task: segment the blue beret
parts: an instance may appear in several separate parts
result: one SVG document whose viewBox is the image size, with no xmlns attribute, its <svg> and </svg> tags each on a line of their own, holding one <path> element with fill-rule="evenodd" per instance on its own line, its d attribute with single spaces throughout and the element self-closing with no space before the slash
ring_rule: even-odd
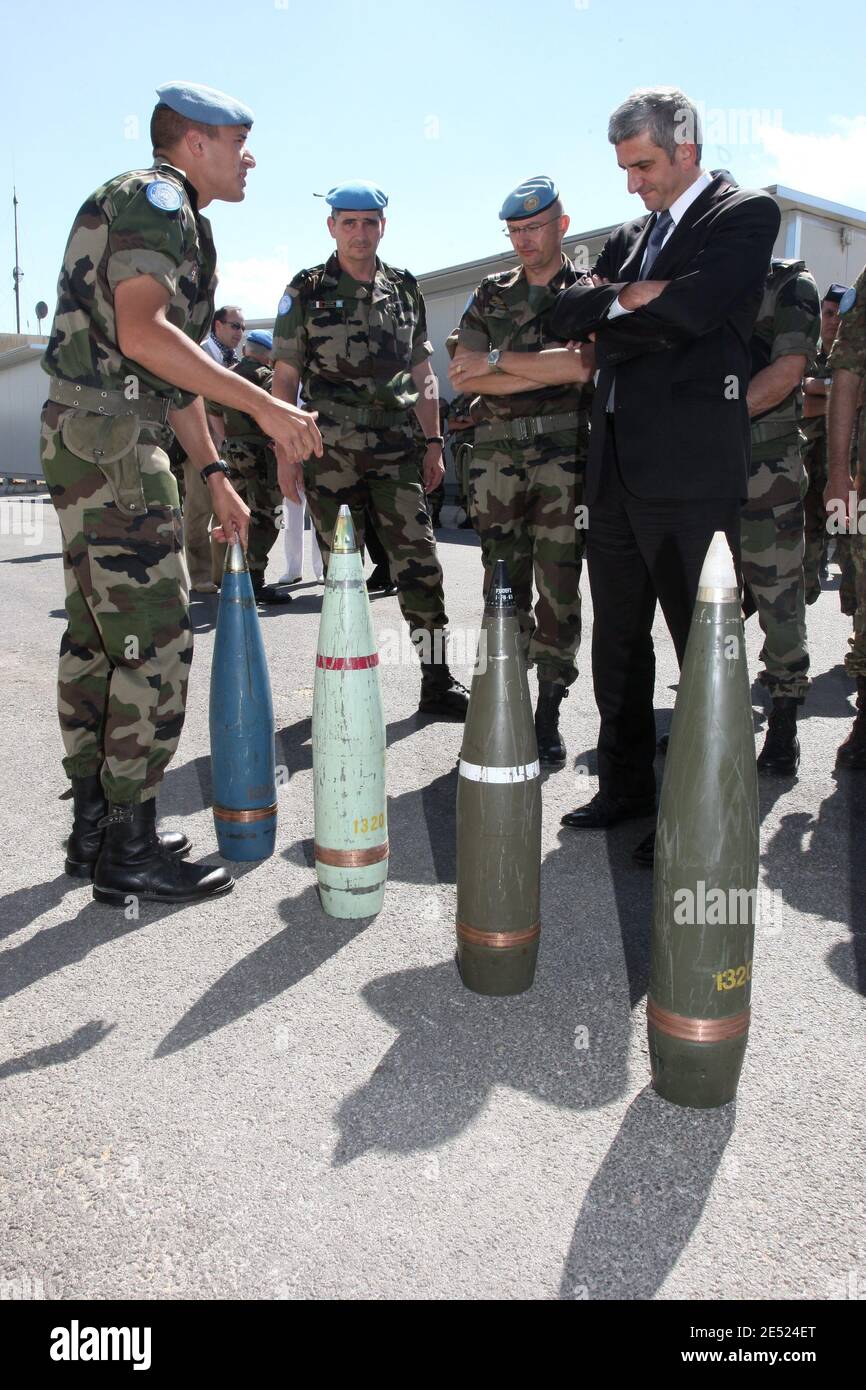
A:
<svg viewBox="0 0 866 1390">
<path fill-rule="evenodd" d="M 199 123 L 217 126 L 251 126 L 254 118 L 252 109 L 229 95 L 207 86 L 186 82 L 171 82 L 156 89 L 159 101 L 179 114 Z"/>
<path fill-rule="evenodd" d="M 366 210 L 381 211 L 387 206 L 388 200 L 387 195 L 374 185 L 363 181 L 352 181 L 335 186 L 325 195 L 326 201 L 333 210 Z"/>
<path fill-rule="evenodd" d="M 247 343 L 257 345 L 272 351 L 273 343 L 273 338 L 271 332 L 264 330 L 252 330 L 247 335 L 246 339 Z"/>
<path fill-rule="evenodd" d="M 512 220 L 525 219 L 543 211 L 558 198 L 559 192 L 554 182 L 547 176 L 535 176 L 524 181 L 507 196 L 498 214 L 501 220 Z"/>
</svg>

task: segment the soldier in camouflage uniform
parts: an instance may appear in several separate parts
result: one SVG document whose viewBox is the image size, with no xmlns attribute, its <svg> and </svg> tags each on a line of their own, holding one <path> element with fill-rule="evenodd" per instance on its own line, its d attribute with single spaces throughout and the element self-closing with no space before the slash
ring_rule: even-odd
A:
<svg viewBox="0 0 866 1390">
<path fill-rule="evenodd" d="M 277 477 L 276 459 L 269 440 L 251 416 L 238 410 L 223 408 L 221 418 L 224 432 L 221 444 L 221 455 L 228 464 L 231 481 L 250 510 L 249 540 L 247 557 L 254 594 L 259 602 L 284 605 L 292 602 L 292 596 L 264 583 L 268 558 L 279 533 L 282 514 L 282 498 Z M 273 373 L 269 364 L 272 347 L 272 334 L 262 330 L 253 330 L 247 336 L 242 359 L 230 370 L 270 394 Z"/>
<path fill-rule="evenodd" d="M 804 546 L 804 499 L 807 483 L 802 456 L 803 438 L 799 429 L 802 407 L 802 377 L 815 361 L 820 319 L 818 289 L 804 262 L 773 259 L 751 343 L 752 371 L 748 392 L 752 439 L 748 497 L 741 516 L 742 574 L 765 637 L 760 657 L 765 666 L 757 679 L 770 690 L 772 704 L 765 743 L 757 761 L 760 771 L 790 775 L 797 771 L 800 750 L 796 730 L 797 710 L 807 691 L 809 662 L 805 621 Z"/>
<path fill-rule="evenodd" d="M 561 246 L 569 224 L 553 181 L 543 176 L 526 181 L 509 195 L 499 212 L 522 265 L 486 278 L 470 298 L 455 334 L 448 341 L 455 354 L 449 375 L 456 390 L 480 394 L 469 478 L 472 514 L 482 545 L 485 587 L 495 561 L 505 559 L 520 618 L 521 632 L 528 663 L 538 665 L 539 692 L 535 718 L 540 761 L 562 767 L 567 755 L 558 725 L 560 704 L 577 675 L 576 657 L 581 631 L 580 578 L 586 531 L 578 525 L 588 441 L 589 376 L 579 352 L 567 351 L 550 333 L 546 322 L 558 294 L 580 278 Z M 533 613 L 533 577 L 538 594 Z"/>
<path fill-rule="evenodd" d="M 848 287 L 832 283 L 821 303 L 821 337 L 816 359 L 815 375 L 806 377 L 803 384 L 804 394 L 801 428 L 807 442 L 804 459 L 808 482 L 805 500 L 805 602 L 812 605 L 820 595 L 822 574 L 826 578 L 827 551 L 830 539 L 823 497 L 828 480 L 826 413 L 832 379 L 828 366 L 828 360 L 839 326 L 838 306 Z M 839 595 L 841 612 L 852 617 L 856 607 L 853 575 L 847 536 L 841 533 L 835 537 L 835 557 L 841 572 Z"/>
<path fill-rule="evenodd" d="M 294 401 L 300 381 L 308 408 L 317 413 L 325 446 L 324 457 L 304 469 L 303 486 L 326 561 L 340 505 L 349 504 L 359 544 L 364 543 L 364 510 L 369 505 L 374 512 L 403 615 L 422 662 L 421 711 L 464 719 L 469 695 L 452 677 L 444 657 L 446 618 L 441 569 L 423 495 L 438 486 L 443 474 L 437 383 L 432 371 L 423 297 L 412 274 L 383 264 L 375 253 L 385 229 L 386 196 L 372 185 L 360 182 L 338 186 L 326 195 L 332 212 L 327 225 L 338 249 L 326 263 L 298 273 L 287 287 L 279 305 L 274 331 L 274 396 Z M 423 490 L 410 421 L 414 410 L 426 439 Z M 296 501 L 300 476 L 285 494 Z"/>
<path fill-rule="evenodd" d="M 853 633 L 845 659 L 846 673 L 855 678 L 857 686 L 857 712 L 852 730 L 837 752 L 837 765 L 859 770 L 866 769 L 866 411 L 862 410 L 863 391 L 866 384 L 866 268 L 840 301 L 840 327 L 827 364 L 834 377 L 828 412 L 828 482 L 825 499 L 829 522 L 848 526 L 847 540 L 855 575 L 856 608 Z M 856 515 L 850 505 L 852 440 L 858 421 L 859 406 L 859 426 L 856 430 L 856 467 L 853 487 L 856 492 Z"/>
<path fill-rule="evenodd" d="M 175 84 L 161 89 L 151 125 L 156 165 L 111 179 L 86 200 L 73 223 L 59 279 L 57 306 L 43 365 L 51 380 L 41 424 L 41 462 L 62 532 L 67 621 L 59 658 L 59 714 L 74 805 L 73 830 L 66 847 L 66 872 L 94 879 L 94 897 L 123 907 L 131 897 L 172 903 L 196 901 L 231 889 L 234 881 L 223 868 L 184 863 L 190 844 L 182 834 L 156 836 L 156 791 L 182 731 L 192 646 L 178 494 L 166 451 L 171 426 L 200 473 L 223 529 L 246 539 L 248 512 L 215 459 L 202 405 L 202 394 L 251 410 L 292 458 L 317 445 L 308 420 L 237 379 L 198 349 L 213 312 L 215 253 L 209 224 L 198 209 L 216 198 L 240 202 L 252 158 L 244 148 L 253 113 L 214 89 Z"/>
</svg>

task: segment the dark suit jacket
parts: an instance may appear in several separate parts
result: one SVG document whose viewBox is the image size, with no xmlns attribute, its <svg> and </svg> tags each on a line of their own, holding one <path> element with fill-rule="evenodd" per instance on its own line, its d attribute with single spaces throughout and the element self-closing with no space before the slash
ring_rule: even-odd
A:
<svg viewBox="0 0 866 1390">
<path fill-rule="evenodd" d="M 590 504 L 597 493 L 603 454 L 606 404 L 615 372 L 614 412 L 617 450 L 624 481 L 633 494 L 650 499 L 746 498 L 750 440 L 746 395 L 750 372 L 749 345 L 780 220 L 779 208 L 768 194 L 739 188 L 726 173 L 718 173 L 686 212 L 653 263 L 650 278 L 672 282 L 647 308 L 598 324 L 595 359 L 600 370 L 594 404 L 585 496 Z M 594 272 L 617 284 L 636 281 L 654 215 L 621 226 L 607 239 Z"/>
</svg>

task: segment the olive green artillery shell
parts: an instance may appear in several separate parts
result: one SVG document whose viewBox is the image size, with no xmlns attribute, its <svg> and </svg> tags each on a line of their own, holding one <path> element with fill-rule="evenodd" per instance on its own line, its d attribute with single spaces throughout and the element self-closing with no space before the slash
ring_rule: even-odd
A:
<svg viewBox="0 0 866 1390">
<path fill-rule="evenodd" d="M 539 899 L 541 851 L 541 780 L 532 708 L 520 642 L 519 619 L 508 588 L 497 584 L 497 576 L 506 570 L 502 561 L 495 568 L 489 594 L 499 590 L 504 606 L 486 608 L 462 745 L 457 794 L 457 924 L 458 962 L 464 986 L 485 995 L 510 995 L 526 991 L 533 984 L 539 941 Z"/>
<path fill-rule="evenodd" d="M 759 847 L 758 790 L 750 692 L 739 598 L 724 602 L 706 601 L 699 590 L 677 696 L 660 802 L 655 850 L 651 969 L 647 1014 L 653 1085 L 660 1095 L 676 1104 L 705 1108 L 723 1105 L 735 1097 L 748 1035 Z"/>
</svg>

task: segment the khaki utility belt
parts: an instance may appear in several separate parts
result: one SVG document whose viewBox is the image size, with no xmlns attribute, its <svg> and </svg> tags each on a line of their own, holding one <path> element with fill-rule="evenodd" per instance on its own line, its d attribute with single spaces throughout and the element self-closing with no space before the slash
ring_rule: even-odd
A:
<svg viewBox="0 0 866 1390">
<path fill-rule="evenodd" d="M 173 407 L 173 399 L 152 394 L 129 400 L 123 392 L 86 387 L 64 379 L 51 377 L 49 385 L 49 399 L 56 403 L 105 416 L 134 416 L 143 421 L 163 426 L 167 424 L 169 412 Z"/>
<path fill-rule="evenodd" d="M 308 402 L 309 411 L 318 411 L 325 416 L 338 420 L 357 424 L 367 428 L 385 428 L 402 425 L 409 426 L 409 410 L 389 410 L 374 407 L 356 408 L 336 402 L 324 401 L 322 402 Z"/>
<path fill-rule="evenodd" d="M 534 436 L 559 432 L 577 427 L 579 416 L 577 411 L 529 418 L 525 417 L 512 420 L 481 424 L 475 427 L 475 444 L 483 441 L 508 439 L 528 443 Z"/>
</svg>

